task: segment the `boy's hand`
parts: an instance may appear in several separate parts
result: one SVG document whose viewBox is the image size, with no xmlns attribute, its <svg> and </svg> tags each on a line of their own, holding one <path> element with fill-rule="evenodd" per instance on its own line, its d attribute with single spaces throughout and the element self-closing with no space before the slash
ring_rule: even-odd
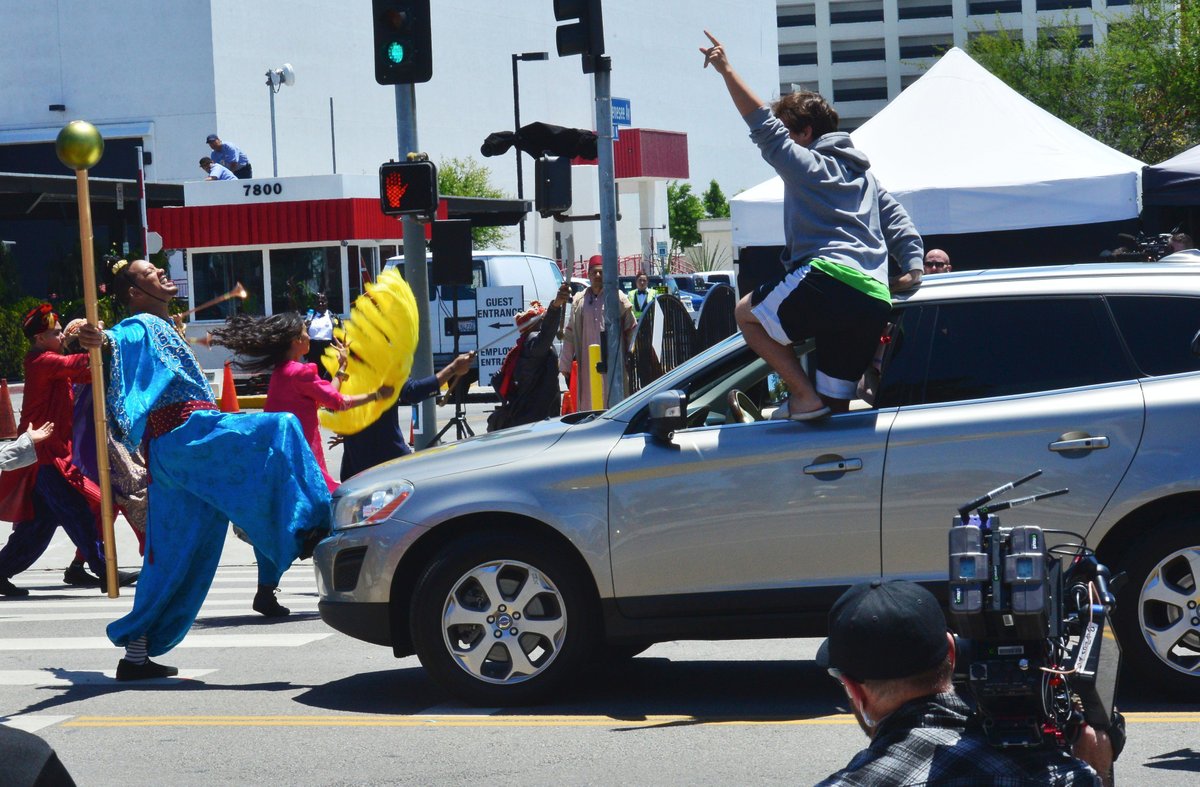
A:
<svg viewBox="0 0 1200 787">
<path fill-rule="evenodd" d="M 729 71 L 730 65 L 725 51 L 722 44 L 709 32 L 706 29 L 704 32 L 714 46 L 707 48 L 703 47 L 699 47 L 699 51 L 704 54 L 705 58 L 703 67 L 707 67 L 711 64 L 718 73 L 723 75 Z"/>
<path fill-rule="evenodd" d="M 104 325 L 101 321 L 98 327 L 87 323 L 79 327 L 79 340 L 82 347 L 89 350 L 99 348 L 103 345 L 105 336 L 103 332 Z"/>
</svg>

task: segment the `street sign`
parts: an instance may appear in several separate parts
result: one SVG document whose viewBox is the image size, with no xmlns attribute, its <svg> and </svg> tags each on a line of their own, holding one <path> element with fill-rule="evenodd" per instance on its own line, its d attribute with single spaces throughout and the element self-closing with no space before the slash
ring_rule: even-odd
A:
<svg viewBox="0 0 1200 787">
<path fill-rule="evenodd" d="M 612 122 L 614 126 L 631 126 L 631 100 L 623 98 L 611 97 L 612 115 Z"/>
<path fill-rule="evenodd" d="M 523 286 L 504 286 L 500 287 L 481 287 L 476 289 L 476 329 L 478 353 L 479 386 L 483 388 L 490 387 L 492 375 L 498 373 L 508 352 L 515 344 L 520 334 L 514 330 L 514 316 L 524 310 Z"/>
</svg>

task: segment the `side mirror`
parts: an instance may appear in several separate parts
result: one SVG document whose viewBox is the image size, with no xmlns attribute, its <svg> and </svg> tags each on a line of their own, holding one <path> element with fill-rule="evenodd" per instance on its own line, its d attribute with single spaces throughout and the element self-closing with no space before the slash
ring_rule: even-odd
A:
<svg viewBox="0 0 1200 787">
<path fill-rule="evenodd" d="M 654 395 L 649 402 L 649 413 L 648 428 L 651 435 L 655 438 L 669 443 L 672 432 L 686 427 L 686 396 L 681 390 L 670 390 Z"/>
</svg>

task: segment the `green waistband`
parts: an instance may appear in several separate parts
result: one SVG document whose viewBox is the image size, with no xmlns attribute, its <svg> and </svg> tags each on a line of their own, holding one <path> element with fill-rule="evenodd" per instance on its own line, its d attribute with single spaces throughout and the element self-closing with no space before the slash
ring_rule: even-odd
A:
<svg viewBox="0 0 1200 787">
<path fill-rule="evenodd" d="M 890 288 L 885 284 L 861 271 L 848 266 L 818 257 L 809 262 L 810 266 L 867 295 L 878 298 L 890 304 L 892 302 Z"/>
</svg>

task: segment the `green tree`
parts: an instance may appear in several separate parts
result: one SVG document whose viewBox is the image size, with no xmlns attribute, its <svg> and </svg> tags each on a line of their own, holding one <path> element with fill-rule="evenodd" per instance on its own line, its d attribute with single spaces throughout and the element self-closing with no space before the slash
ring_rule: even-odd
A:
<svg viewBox="0 0 1200 787">
<path fill-rule="evenodd" d="M 1128 13 L 1114 12 L 1108 15 L 1108 35 L 1093 47 L 1082 46 L 1074 19 L 1062 27 L 1041 29 L 1035 41 L 1024 43 L 1020 32 L 1003 29 L 977 36 L 968 47 L 971 55 L 983 66 L 1039 106 L 1104 143 L 1143 161 L 1155 164 L 1200 142 L 1200 3 L 1165 0 L 1134 0 Z"/>
<path fill-rule="evenodd" d="M 671 240 L 671 257 L 677 256 L 682 249 L 701 243 L 701 237 L 698 227 L 698 222 L 705 217 L 705 209 L 699 197 L 692 193 L 690 184 L 673 181 L 668 184 L 667 193 L 669 229 Z"/>
<path fill-rule="evenodd" d="M 469 197 L 504 198 L 508 196 L 490 183 L 490 170 L 471 157 L 461 158 L 443 158 L 438 164 L 438 180 L 439 194 Z M 475 249 L 490 248 L 503 248 L 505 233 L 501 227 L 472 227 L 473 245 Z"/>
<path fill-rule="evenodd" d="M 702 201 L 708 218 L 724 218 L 730 216 L 730 206 L 717 181 L 713 179 L 702 197 Z"/>
</svg>

